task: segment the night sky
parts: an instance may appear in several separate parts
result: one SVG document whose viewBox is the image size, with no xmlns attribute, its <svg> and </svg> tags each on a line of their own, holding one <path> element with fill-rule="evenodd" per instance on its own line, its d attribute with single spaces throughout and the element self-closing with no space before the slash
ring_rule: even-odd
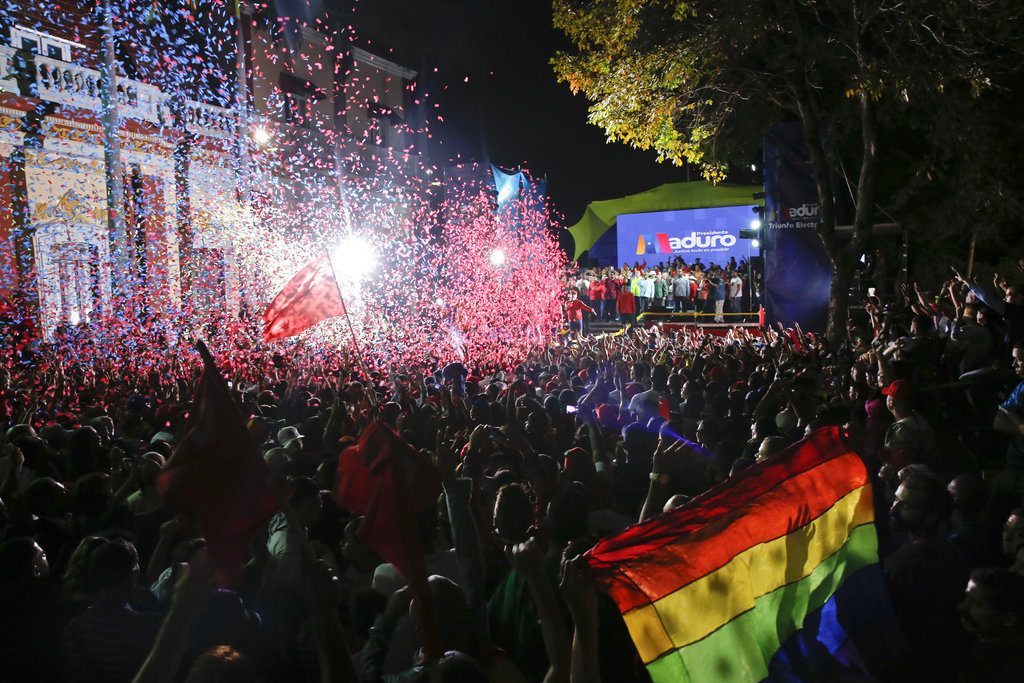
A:
<svg viewBox="0 0 1024 683">
<path fill-rule="evenodd" d="M 448 157 L 494 163 L 508 170 L 521 164 L 535 176 L 547 176 L 549 198 L 568 226 L 578 221 L 589 202 L 639 192 L 663 183 L 686 180 L 685 169 L 655 162 L 655 152 L 635 150 L 618 143 L 606 144 L 603 131 L 587 122 L 587 103 L 583 96 L 573 96 L 567 85 L 557 83 L 549 60 L 563 44 L 564 37 L 552 28 L 550 3 L 543 1 L 510 4 L 457 0 L 424 1 L 398 0 L 363 0 L 353 18 L 358 33 L 378 39 L 369 48 L 420 71 L 420 84 L 441 100 L 444 122 L 432 125 Z"/>
</svg>

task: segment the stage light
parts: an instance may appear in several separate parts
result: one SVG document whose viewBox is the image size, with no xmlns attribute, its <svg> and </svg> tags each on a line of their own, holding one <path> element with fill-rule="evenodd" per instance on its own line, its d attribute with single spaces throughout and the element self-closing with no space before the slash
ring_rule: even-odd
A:
<svg viewBox="0 0 1024 683">
<path fill-rule="evenodd" d="M 376 264 L 376 254 L 372 244 L 368 240 L 356 235 L 350 235 L 342 240 L 334 250 L 332 260 L 336 275 L 341 279 L 358 280 L 373 270 Z"/>
<path fill-rule="evenodd" d="M 762 222 L 758 219 L 754 218 L 750 223 L 750 228 L 753 230 L 759 230 L 762 226 Z"/>
<path fill-rule="evenodd" d="M 751 241 L 751 246 L 756 249 L 760 247 L 760 242 L 758 239 L 754 239 L 752 240 Z"/>
<path fill-rule="evenodd" d="M 260 125 L 261 126 L 255 126 L 252 131 L 252 138 L 257 145 L 263 146 L 270 142 L 272 135 L 270 131 L 265 127 Z"/>
<path fill-rule="evenodd" d="M 752 163 L 750 167 L 750 168 L 752 172 L 756 172 L 757 168 L 756 164 L 754 164 Z"/>
<path fill-rule="evenodd" d="M 490 264 L 496 268 L 500 268 L 504 266 L 506 262 L 506 255 L 503 249 L 499 248 L 495 248 L 490 252 L 489 257 Z"/>
</svg>

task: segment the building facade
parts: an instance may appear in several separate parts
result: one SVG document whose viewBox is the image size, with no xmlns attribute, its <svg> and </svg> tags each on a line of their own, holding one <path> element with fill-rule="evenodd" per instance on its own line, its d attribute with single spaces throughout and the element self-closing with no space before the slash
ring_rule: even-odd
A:
<svg viewBox="0 0 1024 683">
<path fill-rule="evenodd" d="M 153 54 L 133 55 L 129 40 L 112 40 L 119 66 L 116 80 L 116 136 L 104 125 L 103 16 L 81 0 L 61 0 L 43 16 L 31 0 L 8 2 L 0 43 L 0 296 L 21 302 L 45 334 L 61 323 L 77 324 L 116 314 L 131 301 L 153 312 L 180 310 L 185 303 L 234 315 L 242 303 L 233 222 L 246 211 L 254 188 L 274 187 L 277 201 L 292 201 L 298 210 L 308 177 L 344 184 L 338 152 L 354 145 L 405 146 L 399 123 L 416 73 L 351 45 L 338 33 L 242 4 L 242 40 L 236 40 L 234 16 L 207 16 L 198 21 L 219 25 L 226 39 L 225 54 L 210 57 L 214 78 L 224 84 L 214 102 L 150 79 Z M 142 22 L 138 31 L 152 30 L 152 23 Z M 110 154 L 112 136 L 118 150 Z"/>
</svg>

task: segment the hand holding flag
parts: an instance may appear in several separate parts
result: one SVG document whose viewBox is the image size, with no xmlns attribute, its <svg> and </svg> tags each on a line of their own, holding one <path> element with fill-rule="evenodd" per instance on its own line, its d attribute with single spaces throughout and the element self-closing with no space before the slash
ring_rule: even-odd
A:
<svg viewBox="0 0 1024 683">
<path fill-rule="evenodd" d="M 615 600 L 653 681 L 759 681 L 778 671 L 807 671 L 799 680 L 821 680 L 826 670 L 861 671 L 886 667 L 899 658 L 899 637 L 878 559 L 870 478 L 860 457 L 847 446 L 835 427 L 821 429 L 786 451 L 749 468 L 679 508 L 651 518 L 595 545 L 585 556 L 595 580 Z"/>
<path fill-rule="evenodd" d="M 431 596 L 426 573 L 425 554 L 418 531 L 416 515 L 435 503 L 441 490 L 439 473 L 431 460 L 403 441 L 396 432 L 382 422 L 374 421 L 363 431 L 357 444 L 346 448 L 339 457 L 337 502 L 342 507 L 363 517 L 356 536 L 380 557 L 394 565 L 405 579 L 420 605 L 421 630 L 427 655 L 432 661 L 443 654 L 434 621 Z"/>
<path fill-rule="evenodd" d="M 204 370 L 185 426 L 184 435 L 158 479 L 160 493 L 169 506 L 197 526 L 206 539 L 209 558 L 215 578 L 223 585 L 234 578 L 248 553 L 251 540 L 277 510 L 277 503 L 267 481 L 267 468 L 248 432 L 244 422 L 205 344 L 200 340 L 196 346 L 203 358 Z"/>
</svg>

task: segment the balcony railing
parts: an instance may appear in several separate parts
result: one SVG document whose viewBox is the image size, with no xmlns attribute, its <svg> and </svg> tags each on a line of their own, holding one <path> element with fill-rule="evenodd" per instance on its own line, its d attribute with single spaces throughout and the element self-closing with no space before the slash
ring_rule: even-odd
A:
<svg viewBox="0 0 1024 683">
<path fill-rule="evenodd" d="M 44 100 L 98 112 L 101 108 L 102 74 L 96 70 L 50 58 L 36 55 L 34 59 L 34 95 Z M 157 87 L 129 79 L 118 78 L 116 88 L 119 114 L 125 117 L 148 121 L 160 126 L 169 125 L 171 121 L 168 95 L 164 95 Z"/>
<path fill-rule="evenodd" d="M 101 94 L 103 86 L 101 73 L 97 70 L 35 54 L 31 61 L 32 89 L 30 94 L 43 100 L 87 110 L 99 112 L 102 106 Z M 162 127 L 173 125 L 171 97 L 155 86 L 130 79 L 118 78 L 116 83 L 118 113 L 121 117 L 146 121 Z M 236 113 L 229 109 L 189 100 L 184 103 L 184 122 L 187 130 L 195 134 L 224 139 L 233 138 L 236 127 Z M 18 50 L 0 45 L 0 86 L 18 93 Z"/>
<path fill-rule="evenodd" d="M 236 128 L 236 111 L 212 105 L 191 101 L 186 102 L 184 115 L 187 130 L 195 134 L 224 139 L 230 139 L 234 137 Z"/>
<path fill-rule="evenodd" d="M 101 112 L 103 83 L 100 71 L 38 54 L 34 55 L 7 45 L 0 45 L 0 89 L 94 112 Z M 164 93 L 158 87 L 131 79 L 118 77 L 116 83 L 118 115 L 124 118 L 145 121 L 161 127 L 180 125 L 192 134 L 231 141 L 236 135 L 239 123 L 236 110 L 190 100 L 181 103 L 181 123 L 176 123 L 171 95 Z M 401 136 L 389 129 L 383 133 L 385 145 L 394 143 L 395 150 L 390 152 L 387 146 L 364 144 L 351 150 L 352 141 L 342 143 L 342 158 L 356 152 L 364 168 L 373 168 L 390 155 L 409 173 L 417 173 L 417 158 L 404 159 L 396 149 L 402 145 Z M 256 127 L 256 122 L 265 119 L 278 121 L 276 127 L 294 143 L 321 134 L 313 119 L 314 111 L 301 121 L 307 125 L 290 124 L 278 96 L 272 95 L 266 101 L 269 116 L 248 112 L 248 127 Z"/>
</svg>

